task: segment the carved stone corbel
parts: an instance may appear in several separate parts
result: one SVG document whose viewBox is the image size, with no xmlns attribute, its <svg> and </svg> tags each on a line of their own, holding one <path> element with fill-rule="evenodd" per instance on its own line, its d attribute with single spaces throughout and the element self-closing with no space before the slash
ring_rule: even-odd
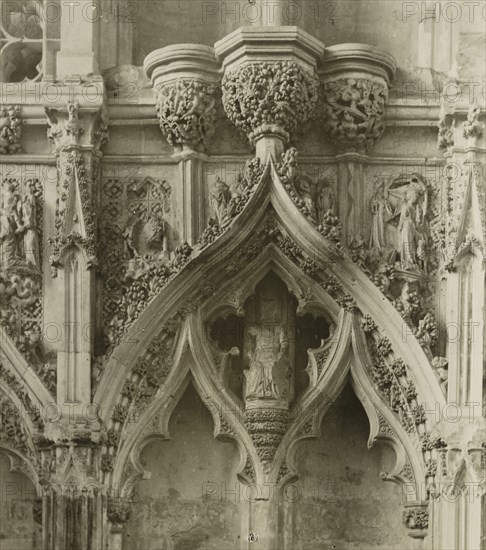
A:
<svg viewBox="0 0 486 550">
<path fill-rule="evenodd" d="M 207 158 L 204 153 L 215 130 L 219 81 L 218 66 L 212 47 L 195 44 L 176 44 L 152 51 L 144 60 L 144 69 L 147 76 L 151 79 L 161 131 L 174 151 L 174 159 L 179 162 L 181 184 L 176 190 L 176 197 L 182 216 L 179 229 L 182 240 L 193 245 L 204 231 L 206 224 L 205 201 L 199 199 L 205 195 L 203 171 L 203 161 Z"/>
<path fill-rule="evenodd" d="M 256 155 L 264 163 L 269 157 L 278 162 L 283 152 L 284 146 L 297 128 L 311 118 L 317 105 L 318 89 L 318 79 L 316 73 L 316 64 L 323 54 L 324 46 L 321 42 L 297 27 L 274 27 L 270 28 L 244 27 L 231 33 L 215 44 L 216 54 L 223 64 L 224 76 L 222 84 L 223 104 L 226 113 L 235 126 L 244 131 L 251 143 L 256 145 Z"/>
<path fill-rule="evenodd" d="M 428 507 L 429 503 L 425 501 L 417 501 L 415 502 L 410 502 L 405 504 L 405 510 L 403 513 L 403 522 L 408 531 L 409 535 L 413 538 L 425 538 L 429 525 L 429 512 Z"/>
<path fill-rule="evenodd" d="M 320 72 L 324 128 L 327 136 L 338 148 L 347 151 L 365 152 L 371 149 L 374 143 L 383 134 L 385 127 L 385 110 L 390 82 L 393 78 L 396 70 L 396 64 L 392 56 L 372 46 L 354 44 L 341 44 L 327 48 Z"/>
</svg>

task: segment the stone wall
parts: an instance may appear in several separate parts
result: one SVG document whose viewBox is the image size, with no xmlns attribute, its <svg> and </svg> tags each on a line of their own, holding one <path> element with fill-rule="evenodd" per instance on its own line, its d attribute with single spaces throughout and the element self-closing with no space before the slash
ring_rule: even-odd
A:
<svg viewBox="0 0 486 550">
<path fill-rule="evenodd" d="M 156 441 L 149 443 L 142 453 L 143 467 L 152 474 L 150 478 L 140 482 L 137 491 L 138 495 L 127 530 L 127 545 L 132 550 L 167 550 L 176 548 L 180 550 L 238 548 L 240 533 L 239 506 L 235 495 L 231 493 L 237 484 L 236 471 L 239 460 L 238 452 L 234 444 L 213 440 L 213 421 L 209 412 L 191 385 L 185 393 L 172 415 L 169 427 L 172 439 L 168 441 Z"/>
<path fill-rule="evenodd" d="M 39 542 L 39 532 L 34 520 L 34 503 L 36 495 L 35 487 L 29 479 L 22 474 L 10 471 L 10 460 L 6 455 L 0 452 L 0 487 L 1 493 L 0 516 L 0 550 L 33 550 L 37 547 L 35 541 Z"/>
<path fill-rule="evenodd" d="M 298 497 L 294 525 L 299 548 L 309 549 L 333 549 L 404 550 L 414 547 L 402 523 L 402 490 L 398 485 L 383 482 L 379 474 L 390 468 L 394 461 L 392 449 L 380 444 L 368 451 L 367 444 L 369 425 L 364 410 L 348 385 L 325 416 L 321 428 L 321 436 L 316 440 L 301 443 L 296 456 L 297 469 L 302 473 L 300 481 L 286 489 L 287 499 Z"/>
</svg>

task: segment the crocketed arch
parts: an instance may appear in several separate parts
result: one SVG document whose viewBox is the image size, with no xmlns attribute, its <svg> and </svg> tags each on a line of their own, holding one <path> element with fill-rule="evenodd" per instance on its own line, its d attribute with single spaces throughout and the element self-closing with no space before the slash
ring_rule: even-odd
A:
<svg viewBox="0 0 486 550">
<path fill-rule="evenodd" d="M 209 246 L 193 255 L 192 259 L 149 304 L 137 321 L 133 324 L 126 338 L 114 351 L 105 369 L 94 400 L 100 403 L 104 422 L 108 421 L 113 406 L 132 367 L 157 334 L 162 326 L 188 303 L 188 289 L 199 289 L 211 282 L 217 291 L 219 282 L 226 277 L 226 267 L 233 261 L 237 261 L 245 244 L 251 242 L 257 232 L 269 219 L 274 220 L 278 229 L 304 256 L 311 259 L 317 270 L 312 279 L 318 283 L 324 283 L 326 278 L 333 277 L 339 284 L 343 293 L 352 299 L 360 311 L 379 323 L 382 318 L 388 321 L 380 326 L 380 335 L 387 341 L 397 357 L 401 358 L 407 365 L 421 404 L 425 410 L 435 410 L 436 404 L 444 404 L 444 397 L 426 357 L 415 337 L 408 332 L 405 342 L 402 333 L 404 324 L 400 315 L 357 265 L 344 255 L 340 256 L 333 251 L 333 247 L 302 215 L 289 196 L 270 162 L 256 190 L 243 211 L 226 231 Z M 386 421 L 393 413 L 384 400 L 374 401 L 370 385 L 366 385 L 355 373 L 354 386 L 369 415 L 373 430 L 378 421 L 371 412 L 370 401 L 374 404 Z M 250 262 L 254 269 L 258 269 L 259 262 L 265 262 L 265 254 L 275 259 L 278 255 L 275 248 L 268 246 L 261 257 L 253 258 Z M 306 274 L 294 262 L 292 268 L 294 278 L 305 278 Z M 334 314 L 340 309 L 336 303 L 332 306 L 322 291 L 321 300 L 328 301 L 328 312 Z M 196 353 L 194 370 L 204 371 L 204 361 L 199 359 Z M 346 368 L 358 363 L 349 356 Z M 346 380 L 344 375 L 336 387 L 340 389 Z M 194 338 L 194 325 L 191 324 L 190 338 Z M 412 469 L 419 471 L 418 464 L 411 464 Z M 238 283 L 237 274 L 232 274 L 233 280 Z M 284 262 L 276 261 L 281 267 Z M 200 295 L 196 302 L 201 302 Z"/>
</svg>

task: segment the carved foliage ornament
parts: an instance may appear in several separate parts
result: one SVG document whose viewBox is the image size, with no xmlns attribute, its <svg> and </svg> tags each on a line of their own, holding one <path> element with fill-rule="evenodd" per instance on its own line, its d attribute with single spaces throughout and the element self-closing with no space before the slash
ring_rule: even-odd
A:
<svg viewBox="0 0 486 550">
<path fill-rule="evenodd" d="M 454 124 L 453 117 L 448 114 L 444 114 L 440 119 L 438 125 L 438 149 L 447 149 L 454 146 Z"/>
<path fill-rule="evenodd" d="M 25 431 L 24 424 L 18 410 L 12 402 L 0 391 L 0 444 L 10 447 L 27 456 L 31 453 L 28 444 L 28 437 Z"/>
<path fill-rule="evenodd" d="M 44 424 L 39 409 L 32 401 L 23 384 L 17 376 L 10 372 L 0 361 L 0 380 L 6 384 L 15 394 L 26 411 L 29 415 L 33 423 L 38 429 L 42 429 Z"/>
<path fill-rule="evenodd" d="M 51 246 L 50 263 L 55 268 L 60 267 L 62 253 L 69 245 L 76 245 L 85 251 L 87 267 L 89 268 L 97 265 L 95 230 L 95 224 L 88 171 L 84 160 L 77 152 L 69 155 L 65 169 L 65 175 L 64 179 L 59 178 L 55 217 L 55 235 L 47 240 Z M 68 211 L 69 204 L 75 204 L 74 200 L 69 201 L 70 195 L 79 193 L 82 212 Z M 84 229 L 81 229 L 79 214 L 83 217 L 83 223 Z M 66 229 L 72 218 L 73 222 L 68 232 Z"/>
<path fill-rule="evenodd" d="M 20 145 L 21 131 L 20 106 L 7 105 L 0 108 L 0 154 L 11 154 L 18 153 L 22 147 Z"/>
<path fill-rule="evenodd" d="M 403 520 L 404 524 L 408 529 L 413 530 L 426 530 L 429 525 L 429 512 L 427 508 L 419 506 L 410 507 L 405 510 L 403 514 Z"/>
<path fill-rule="evenodd" d="M 377 139 L 381 136 L 385 128 L 384 118 L 386 102 L 388 98 L 388 88 L 384 81 L 361 78 L 341 78 L 334 80 L 329 80 L 323 83 L 321 90 L 322 96 L 324 122 L 329 138 L 343 147 L 369 150 Z"/>
<path fill-rule="evenodd" d="M 290 135 L 296 130 L 297 126 L 307 121 L 313 114 L 317 104 L 318 94 L 318 79 L 316 75 L 304 69 L 296 63 L 288 62 L 248 64 L 240 67 L 225 74 L 222 84 L 224 109 L 232 122 L 245 132 L 251 143 L 263 133 L 276 133 L 280 135 L 287 141 Z"/>
<path fill-rule="evenodd" d="M 206 146 L 209 139 L 214 134 L 216 114 L 216 89 L 214 85 L 207 84 L 195 79 L 179 79 L 173 82 L 159 86 L 155 90 L 157 111 L 161 129 L 169 144 L 175 147 L 185 144 L 197 148 Z"/>
<path fill-rule="evenodd" d="M 479 122 L 479 118 L 481 114 L 481 108 L 475 104 L 471 104 L 469 108 L 468 116 L 466 121 L 464 124 L 464 128 L 463 132 L 465 138 L 474 138 L 479 139 L 483 135 L 484 127 L 483 123 Z"/>
<path fill-rule="evenodd" d="M 186 242 L 177 247 L 171 260 L 158 266 L 153 266 L 143 272 L 134 280 L 128 279 L 123 282 L 123 293 L 113 301 L 113 306 L 111 310 L 116 314 L 108 321 L 106 330 L 108 341 L 111 346 L 118 344 L 129 327 L 139 316 L 148 304 L 168 283 L 175 276 L 192 260 L 194 253 L 198 253 L 210 244 L 226 230 L 234 219 L 239 215 L 254 192 L 263 174 L 263 167 L 257 158 L 247 162 L 241 182 L 240 191 L 225 204 L 226 216 L 222 226 L 213 220 L 202 234 L 193 250 Z"/>
</svg>

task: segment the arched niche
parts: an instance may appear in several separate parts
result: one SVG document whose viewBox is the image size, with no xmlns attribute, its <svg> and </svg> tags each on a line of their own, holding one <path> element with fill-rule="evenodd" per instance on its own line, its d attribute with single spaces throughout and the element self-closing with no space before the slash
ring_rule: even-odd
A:
<svg viewBox="0 0 486 550">
<path fill-rule="evenodd" d="M 40 543 L 41 537 L 40 512 L 38 496 L 36 487 L 30 478 L 16 467 L 16 463 L 23 464 L 20 458 L 0 447 L 0 488 L 1 492 L 0 521 L 0 548 L 7 550 L 13 549 L 32 550 Z"/>
<path fill-rule="evenodd" d="M 236 477 L 240 461 L 239 449 L 232 443 L 215 440 L 213 418 L 196 391 L 190 383 L 171 415 L 169 423 L 170 439 L 154 438 L 145 445 L 140 454 L 140 461 L 147 475 L 136 486 L 131 516 L 127 528 L 127 547 L 131 550 L 186 548 L 238 548 L 240 525 L 239 506 L 241 486 Z"/>
<path fill-rule="evenodd" d="M 308 350 L 320 347 L 322 342 L 329 337 L 331 327 L 323 307 L 320 312 L 309 308 L 299 309 L 299 302 L 283 280 L 271 268 L 246 289 L 246 296 L 241 301 L 242 306 L 234 310 L 220 308 L 208 320 L 208 339 L 214 349 L 230 355 L 224 369 L 223 384 L 230 392 L 240 400 L 244 399 L 246 389 L 245 370 L 248 374 L 250 358 L 259 337 L 254 334 L 255 330 L 263 334 L 265 341 L 262 345 L 273 346 L 277 350 L 281 344 L 279 340 L 280 329 L 283 328 L 291 364 L 289 402 L 295 401 L 309 387 L 308 360 Z M 274 367 L 274 377 L 279 374 Z"/>
<path fill-rule="evenodd" d="M 402 523 L 403 505 L 402 486 L 392 483 L 382 483 L 382 473 L 393 469 L 396 459 L 393 448 L 378 441 L 370 450 L 367 443 L 370 427 L 367 415 L 348 382 L 329 408 L 322 421 L 318 439 L 301 441 L 295 453 L 295 465 L 300 474 L 299 480 L 284 487 L 283 498 L 294 503 L 293 527 L 293 540 L 296 547 L 309 548 L 342 548 L 404 549 L 413 548 L 413 542 Z"/>
</svg>

